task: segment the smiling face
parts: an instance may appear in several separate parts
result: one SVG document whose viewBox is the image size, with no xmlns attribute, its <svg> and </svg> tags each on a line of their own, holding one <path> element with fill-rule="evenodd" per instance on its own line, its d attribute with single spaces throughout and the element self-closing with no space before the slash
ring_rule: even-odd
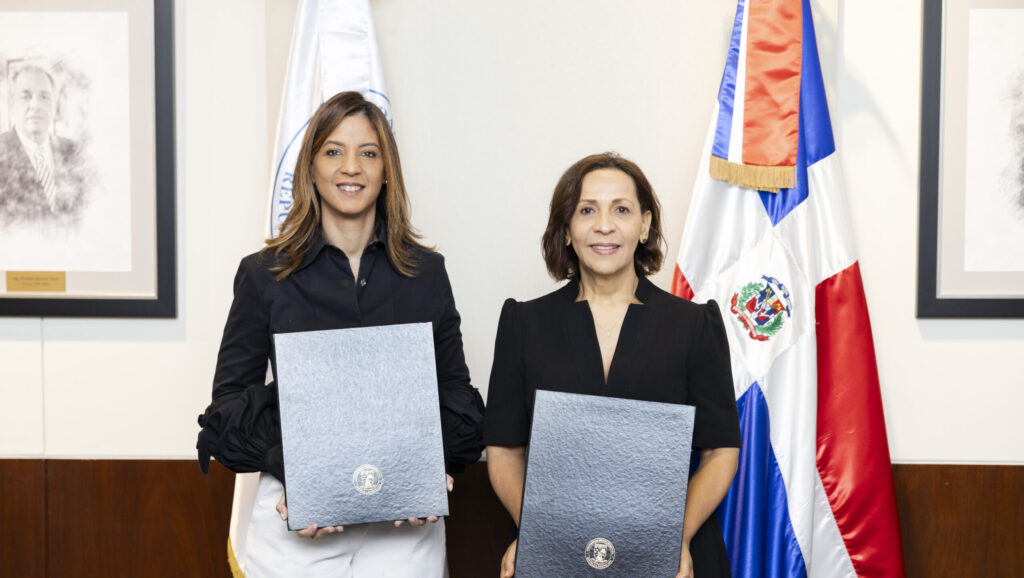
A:
<svg viewBox="0 0 1024 578">
<path fill-rule="evenodd" d="M 343 119 L 316 153 L 313 160 L 313 179 L 321 198 L 322 222 L 337 222 L 343 220 L 375 218 L 376 203 L 384 181 L 385 169 L 380 140 L 370 121 L 361 114 L 354 114 Z"/>
<path fill-rule="evenodd" d="M 11 88 L 11 108 L 13 123 L 23 137 L 28 137 L 38 143 L 42 142 L 48 131 L 55 112 L 55 98 L 52 81 L 45 73 L 37 69 L 31 68 L 25 70 L 18 74 Z"/>
<path fill-rule="evenodd" d="M 581 184 L 580 198 L 569 224 L 568 237 L 578 258 L 581 274 L 600 276 L 616 276 L 634 268 L 634 255 L 641 238 L 646 237 L 650 228 L 652 216 L 651 212 L 643 210 L 637 197 L 635 184 L 630 176 L 617 169 L 606 168 L 592 171 L 584 176 Z"/>
</svg>

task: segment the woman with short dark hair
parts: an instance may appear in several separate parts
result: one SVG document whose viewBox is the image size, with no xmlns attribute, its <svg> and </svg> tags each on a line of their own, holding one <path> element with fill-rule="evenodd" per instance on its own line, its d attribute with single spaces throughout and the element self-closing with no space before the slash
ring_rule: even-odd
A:
<svg viewBox="0 0 1024 578">
<path fill-rule="evenodd" d="M 589 173 L 603 169 L 619 171 L 632 180 L 642 219 L 648 211 L 650 219 L 633 256 L 634 268 L 637 276 L 650 276 L 660 269 L 663 259 L 661 247 L 664 243 L 660 221 L 660 204 L 647 178 L 636 164 L 614 153 L 589 155 L 571 166 L 562 176 L 556 186 L 551 202 L 548 223 L 542 238 L 542 252 L 549 274 L 557 280 L 571 280 L 579 274 L 579 256 L 571 244 L 566 242 L 565 232 L 568 231 L 581 197 L 583 180 Z"/>
<path fill-rule="evenodd" d="M 302 142 L 293 178 L 293 204 L 278 237 L 268 240 L 264 249 L 243 259 L 235 278 L 235 294 L 223 335 L 213 386 L 213 401 L 199 421 L 202 428 L 197 446 L 204 471 L 211 456 L 235 472 L 263 472 L 247 535 L 246 560 L 236 561 L 249 576 L 441 577 L 446 573 L 444 523 L 436 518 L 401 521 L 343 527 L 311 527 L 289 533 L 283 491 L 284 472 L 272 335 L 279 333 L 423 322 L 432 322 L 445 459 L 450 472 L 477 461 L 481 450 L 482 400 L 471 384 L 464 358 L 460 322 L 442 256 L 421 244 L 410 223 L 409 208 L 398 152 L 388 123 L 382 112 L 356 92 L 343 92 L 329 99 L 314 114 Z M 268 360 L 275 380 L 264 387 Z"/>
<path fill-rule="evenodd" d="M 497 494 L 518 525 L 520 515 L 530 423 L 530 410 L 537 389 L 692 405 L 696 407 L 692 446 L 700 453 L 700 465 L 689 482 L 678 578 L 730 576 L 724 541 L 714 511 L 727 492 L 736 471 L 740 438 L 727 341 L 718 305 L 712 300 L 703 306 L 675 297 L 655 287 L 646 277 L 659 269 L 663 258 L 659 203 L 650 184 L 637 165 L 613 153 L 587 156 L 568 169 L 556 185 L 541 246 L 548 271 L 557 280 L 569 280 L 561 289 L 532 301 L 506 300 L 500 317 L 490 382 L 484 438 L 487 448 L 489 476 Z M 513 575 L 516 545 L 513 540 L 502 561 L 501 576 Z"/>
</svg>

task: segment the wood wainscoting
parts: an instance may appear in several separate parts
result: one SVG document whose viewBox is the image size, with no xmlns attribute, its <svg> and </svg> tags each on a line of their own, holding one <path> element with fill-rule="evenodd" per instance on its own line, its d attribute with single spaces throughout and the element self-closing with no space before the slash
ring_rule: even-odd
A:
<svg viewBox="0 0 1024 578">
<path fill-rule="evenodd" d="M 75 578 L 100 576 L 191 577 L 231 578 L 226 559 L 226 544 L 233 488 L 233 475 L 218 464 L 204 477 L 195 462 L 167 460 L 8 460 L 0 460 L 0 576 Z M 893 468 L 907 571 L 909 577 L 977 576 L 996 577 L 1024 576 L 1024 466 L 913 465 L 897 464 Z M 484 463 L 478 464 L 457 477 L 447 527 L 451 578 L 494 576 L 509 535 L 509 518 L 490 488 Z"/>
<path fill-rule="evenodd" d="M 46 463 L 42 460 L 0 460 L 0 575 L 35 577 L 47 575 L 45 550 L 46 530 L 46 493 L 45 489 Z"/>
<path fill-rule="evenodd" d="M 893 471 L 907 574 L 911 577 L 1024 577 L 1024 466 L 934 465 L 912 464 L 894 464 Z"/>
</svg>

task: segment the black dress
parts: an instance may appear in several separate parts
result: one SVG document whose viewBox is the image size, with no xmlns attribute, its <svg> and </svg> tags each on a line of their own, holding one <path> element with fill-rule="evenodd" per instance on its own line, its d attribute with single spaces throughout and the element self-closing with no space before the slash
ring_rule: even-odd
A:
<svg viewBox="0 0 1024 578">
<path fill-rule="evenodd" d="M 606 383 L 600 349 L 588 302 L 576 300 L 580 286 L 575 281 L 548 295 L 521 304 L 509 298 L 504 304 L 499 323 L 489 389 L 484 432 L 485 445 L 515 446 L 528 444 L 533 400 L 537 389 L 692 405 L 696 407 L 693 441 L 694 449 L 741 446 L 726 333 L 716 302 L 700 305 L 675 297 L 641 277 L 635 295 L 642 304 L 630 304 L 624 319 Z M 730 575 L 728 558 L 717 517 L 713 514 L 692 538 L 690 548 L 695 575 L 704 578 Z"/>
</svg>

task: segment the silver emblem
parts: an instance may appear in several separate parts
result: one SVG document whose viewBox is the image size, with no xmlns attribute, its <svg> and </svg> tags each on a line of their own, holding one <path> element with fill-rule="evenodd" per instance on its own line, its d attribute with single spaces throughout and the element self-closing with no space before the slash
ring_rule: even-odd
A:
<svg viewBox="0 0 1024 578">
<path fill-rule="evenodd" d="M 373 494 L 379 491 L 382 485 L 383 477 L 381 470 L 375 466 L 370 464 L 365 464 L 360 466 L 354 471 L 352 479 L 355 489 L 362 494 Z"/>
<path fill-rule="evenodd" d="M 590 566 L 596 569 L 604 569 L 610 566 L 615 560 L 615 549 L 610 540 L 598 537 L 592 540 L 586 545 L 584 554 L 587 562 Z"/>
</svg>

